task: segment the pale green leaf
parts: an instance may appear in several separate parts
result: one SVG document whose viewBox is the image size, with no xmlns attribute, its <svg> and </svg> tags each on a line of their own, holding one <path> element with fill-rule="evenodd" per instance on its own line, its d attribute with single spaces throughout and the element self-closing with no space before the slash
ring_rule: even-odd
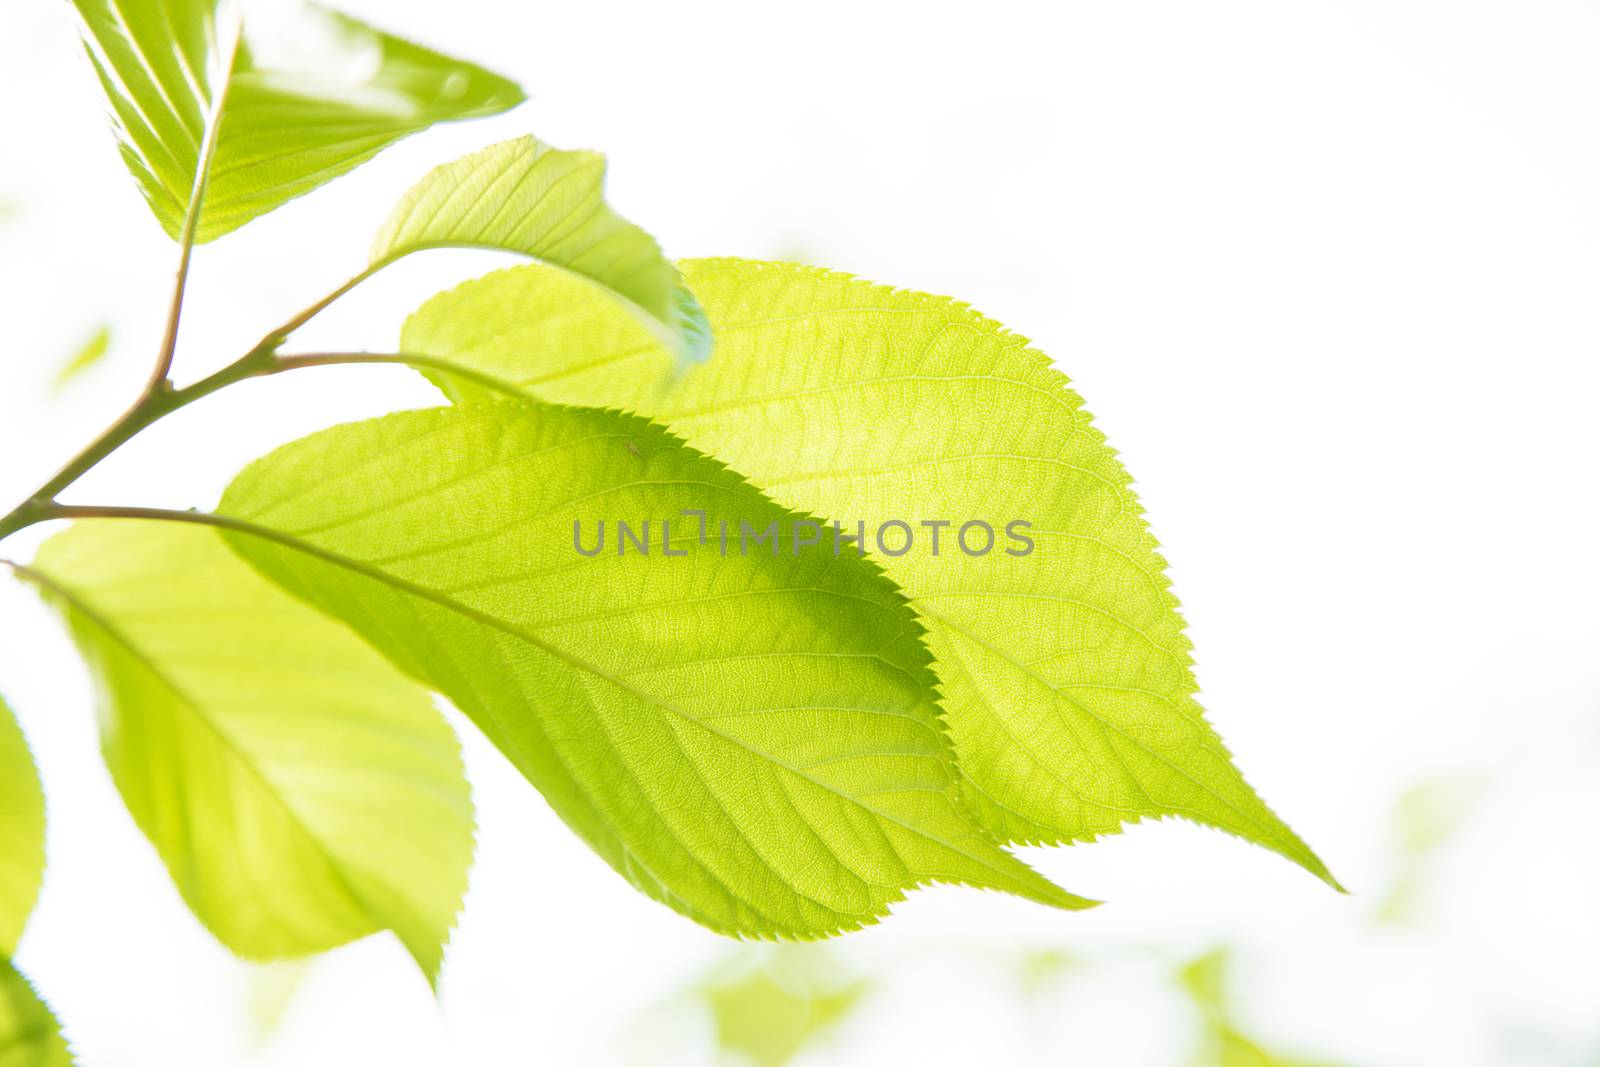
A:
<svg viewBox="0 0 1600 1067">
<path fill-rule="evenodd" d="M 124 158 L 162 227 L 178 238 L 197 188 L 205 192 L 196 241 L 215 239 L 350 170 L 399 139 L 439 122 L 499 113 L 524 99 L 518 86 L 479 67 L 443 56 L 317 6 L 294 5 L 285 25 L 247 22 L 235 49 L 233 27 L 218 25 L 218 0 L 72 0 L 82 20 L 84 42 L 102 86 Z"/>
<path fill-rule="evenodd" d="M 638 320 L 682 360 L 702 361 L 711 346 L 704 313 L 652 236 L 615 213 L 603 199 L 604 158 L 592 152 L 556 150 L 529 136 L 497 144 L 435 169 L 404 197 L 375 240 L 371 258 L 378 265 L 423 248 L 480 247 L 519 253 L 584 278 L 632 311 Z"/>
<path fill-rule="evenodd" d="M 431 979 L 437 975 L 445 941 L 463 895 L 472 847 L 472 809 L 456 739 L 427 696 L 343 627 L 282 592 L 236 558 L 215 530 L 185 525 L 96 521 L 79 524 L 46 543 L 33 566 L 22 570 L 62 612 L 100 684 L 104 755 L 123 798 L 198 918 L 229 948 L 248 959 L 306 956 L 385 929 L 393 930 Z"/>
<path fill-rule="evenodd" d="M 61 365 L 53 380 L 53 387 L 59 390 L 99 363 L 109 351 L 111 340 L 110 326 L 102 325 Z"/>
<path fill-rule="evenodd" d="M 40 889 L 45 865 L 45 804 L 38 775 L 28 744 L 8 705 L 0 698 L 0 958 L 13 954 Z"/>
<path fill-rule="evenodd" d="M 54 1015 L 26 979 L 4 956 L 0 956 L 0 1067 L 71 1067 L 73 1059 Z"/>
<path fill-rule="evenodd" d="M 228 489 L 221 507 L 235 548 L 281 584 L 358 630 L 407 672 L 450 697 L 518 767 L 576 832 L 637 888 L 715 930 L 749 936 L 819 936 L 871 923 L 915 884 L 944 880 L 997 888 L 1065 907 L 1084 906 L 995 845 L 960 808 L 947 744 L 939 729 L 931 671 L 914 617 L 892 584 L 863 560 L 837 559 L 819 544 L 794 555 L 720 550 L 718 519 L 762 529 L 793 518 L 732 474 L 641 418 L 509 400 L 472 409 L 408 412 L 325 431 L 285 447 L 246 468 Z M 574 551 L 574 522 L 583 522 L 587 547 L 600 520 L 650 524 L 651 555 L 617 553 L 614 539 L 592 559 Z M 705 544 L 682 509 L 701 509 L 713 516 Z M 675 556 L 662 555 L 670 521 Z"/>
<path fill-rule="evenodd" d="M 402 343 L 407 352 L 448 360 L 552 401 L 614 405 L 659 419 L 695 446 L 733 466 L 784 505 L 871 530 L 889 519 L 907 522 L 920 535 L 912 552 L 878 560 L 917 606 L 936 658 L 947 724 L 976 809 L 1003 840 L 1046 843 L 1088 840 L 1143 818 L 1182 815 L 1272 848 L 1331 882 L 1323 863 L 1251 790 L 1201 713 L 1183 621 L 1127 474 L 1062 374 L 1024 340 L 957 302 L 807 267 L 733 260 L 685 263 L 685 276 L 707 310 L 717 339 L 716 358 L 682 376 L 650 337 L 582 291 L 526 266 L 487 276 L 432 299 L 407 322 Z M 999 544 L 986 555 L 969 556 L 955 544 L 958 525 L 975 519 L 993 524 Z M 1031 522 L 1032 554 L 1003 532 L 1012 519 Z M 439 380 L 457 400 L 482 391 L 466 379 Z M 924 522 L 950 521 L 937 556 Z"/>
</svg>

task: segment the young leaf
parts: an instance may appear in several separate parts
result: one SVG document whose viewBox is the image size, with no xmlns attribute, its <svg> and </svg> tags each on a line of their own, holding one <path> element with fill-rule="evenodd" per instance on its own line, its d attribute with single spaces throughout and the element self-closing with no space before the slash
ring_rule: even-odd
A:
<svg viewBox="0 0 1600 1067">
<path fill-rule="evenodd" d="M 161 225 L 174 238 L 180 237 L 192 200 L 203 192 L 204 203 L 195 238 L 199 243 L 219 237 L 350 170 L 398 140 L 438 122 L 494 114 L 515 106 L 525 97 L 516 85 L 477 66 L 437 54 L 320 7 L 297 5 L 291 25 L 271 34 L 248 22 L 235 48 L 231 31 L 218 32 L 218 0 L 72 0 L 82 20 L 84 42 L 105 94 L 124 158 Z"/>
<path fill-rule="evenodd" d="M 439 295 L 414 314 L 402 334 L 405 351 L 451 361 L 553 401 L 615 405 L 658 418 L 696 447 L 730 464 L 785 505 L 849 523 L 948 521 L 942 554 L 934 555 L 925 535 L 919 550 L 879 561 L 917 606 L 936 657 L 947 722 L 974 806 L 1003 841 L 1048 843 L 1088 840 L 1143 818 L 1178 815 L 1271 847 L 1331 883 L 1326 867 L 1247 785 L 1198 705 L 1184 623 L 1126 473 L 1064 377 L 1022 339 L 957 302 L 810 268 L 732 260 L 686 263 L 685 276 L 707 309 L 718 338 L 717 358 L 674 382 L 672 362 L 647 337 L 597 300 L 526 267 L 503 271 Z M 1032 555 L 968 555 L 954 543 L 960 523 L 1031 521 Z M 465 379 L 438 380 L 458 400 L 482 390 Z"/>
<path fill-rule="evenodd" d="M 435 169 L 404 197 L 375 240 L 371 256 L 375 265 L 390 262 L 416 250 L 440 247 L 480 247 L 516 252 L 582 277 L 625 306 L 681 360 L 703 361 L 711 343 L 703 312 L 672 263 L 649 234 L 616 214 L 603 200 L 604 158 L 592 152 L 556 150 L 529 136 L 497 144 Z"/>
<path fill-rule="evenodd" d="M 445 940 L 464 891 L 472 847 L 472 810 L 455 737 L 424 694 L 348 631 L 285 594 L 238 560 L 212 528 L 92 521 L 75 526 L 44 545 L 34 566 L 22 570 L 62 612 L 101 686 L 104 752 L 113 777 L 136 821 L 155 846 L 192 911 L 226 946 L 248 959 L 306 956 L 387 928 L 394 931 L 431 979 L 437 975 Z"/>
<path fill-rule="evenodd" d="M 27 742 L 8 705 L 0 698 L 0 958 L 13 955 L 39 891 L 45 867 L 45 805 L 38 775 Z"/>
<path fill-rule="evenodd" d="M 71 1067 L 73 1060 L 55 1016 L 26 979 L 6 957 L 0 955 L 0 1067 Z"/>
<path fill-rule="evenodd" d="M 991 842 L 959 807 L 920 630 L 896 588 L 866 561 L 837 558 L 822 544 L 799 552 L 720 550 L 719 520 L 760 530 L 795 519 L 731 473 L 641 418 L 508 400 L 471 409 L 409 412 L 331 429 L 289 445 L 245 468 L 225 494 L 222 508 L 231 543 L 264 573 L 359 631 L 411 675 L 448 695 L 513 762 L 578 834 L 638 889 L 715 930 L 735 935 L 813 937 L 871 924 L 911 887 L 933 881 L 967 882 L 1070 908 L 1090 903 L 1059 890 Z M 575 551 L 576 523 L 587 551 L 601 520 L 614 533 L 619 519 L 648 539 L 649 555 L 613 539 L 593 558 Z M 705 540 L 684 508 L 709 513 Z"/>
</svg>

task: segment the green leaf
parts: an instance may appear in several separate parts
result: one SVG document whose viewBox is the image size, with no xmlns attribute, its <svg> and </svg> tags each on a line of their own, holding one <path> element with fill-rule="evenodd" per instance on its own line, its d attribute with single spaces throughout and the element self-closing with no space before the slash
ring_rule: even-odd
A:
<svg viewBox="0 0 1600 1067">
<path fill-rule="evenodd" d="M 231 543 L 266 574 L 363 634 L 403 669 L 451 698 L 512 761 L 581 837 L 640 890 L 717 931 L 748 936 L 819 936 L 872 923 L 914 885 L 941 880 L 991 887 L 1067 908 L 1091 903 L 1059 890 L 991 842 L 961 810 L 924 647 L 913 615 L 891 583 L 864 561 L 837 559 L 821 544 L 792 554 L 721 552 L 718 519 L 759 529 L 794 519 L 730 472 L 640 418 L 512 401 L 470 409 L 409 412 L 331 429 L 287 446 L 245 468 L 225 494 L 222 508 Z M 651 555 L 611 541 L 592 559 L 574 550 L 574 524 L 581 521 L 587 548 L 600 520 L 650 524 Z M 710 513 L 705 544 L 696 518 L 679 519 L 684 508 Z M 675 554 L 662 556 L 667 521 Z"/>
<path fill-rule="evenodd" d="M 38 895 L 45 867 L 45 803 L 36 767 L 24 736 L 8 705 L 0 698 L 0 958 L 13 955 Z"/>
<path fill-rule="evenodd" d="M 64 361 L 54 378 L 53 387 L 59 390 L 99 363 L 105 356 L 109 350 L 111 339 L 110 326 L 102 325 L 78 348 L 68 360 Z"/>
<path fill-rule="evenodd" d="M 218 26 L 218 0 L 72 0 L 82 22 L 84 42 L 102 86 L 124 158 L 162 227 L 180 239 L 193 197 L 203 192 L 204 202 L 195 237 L 200 243 L 219 237 L 350 170 L 402 138 L 439 122 L 500 113 L 525 99 L 517 85 L 476 66 L 435 53 L 318 6 L 296 5 L 286 26 L 247 22 L 235 48 L 232 28 Z"/>
<path fill-rule="evenodd" d="M 710 337 L 702 310 L 652 236 L 615 213 L 603 200 L 604 158 L 593 152 L 556 150 L 529 136 L 497 144 L 435 169 L 404 197 L 375 240 L 371 256 L 376 266 L 421 249 L 444 247 L 479 247 L 519 253 L 588 280 L 626 308 L 681 360 L 700 361 L 709 353 Z"/>
<path fill-rule="evenodd" d="M 55 1017 L 24 976 L 4 957 L 0 955 L 0 1067 L 71 1067 L 73 1060 Z"/>
<path fill-rule="evenodd" d="M 104 754 L 129 810 L 157 849 L 193 913 L 230 949 L 249 959 L 289 958 L 319 952 L 384 929 L 393 930 L 431 979 L 439 970 L 444 942 L 463 895 L 472 847 L 472 809 L 456 739 L 428 698 L 347 630 L 282 592 L 237 559 L 213 529 L 173 524 L 132 524 L 101 520 L 79 524 L 46 543 L 33 566 L 22 570 L 63 614 L 100 684 Z"/>
<path fill-rule="evenodd" d="M 640 331 L 592 297 L 526 267 L 467 283 L 430 301 L 405 325 L 403 349 L 462 365 L 551 401 L 613 405 L 657 418 L 698 448 L 733 466 L 784 505 L 848 523 L 986 520 L 1005 549 L 1024 550 L 999 530 L 1014 519 L 1032 522 L 1033 554 L 968 556 L 955 545 L 956 525 L 944 530 L 943 550 L 935 556 L 927 528 L 914 551 L 879 561 L 917 606 L 936 658 L 946 719 L 974 806 L 1003 841 L 1049 843 L 1088 840 L 1145 817 L 1180 816 L 1259 842 L 1332 882 L 1324 865 L 1246 784 L 1197 704 L 1186 629 L 1127 474 L 1062 374 L 1024 340 L 955 301 L 804 267 L 733 260 L 685 263 L 685 276 L 707 310 L 718 340 L 716 358 L 676 380 L 671 360 Z M 471 399 L 482 386 L 438 378 L 453 399 Z"/>
</svg>

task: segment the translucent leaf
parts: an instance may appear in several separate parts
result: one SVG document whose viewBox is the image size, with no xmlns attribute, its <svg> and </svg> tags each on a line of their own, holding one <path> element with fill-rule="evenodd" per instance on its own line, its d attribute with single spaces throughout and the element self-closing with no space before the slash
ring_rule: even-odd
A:
<svg viewBox="0 0 1600 1067">
<path fill-rule="evenodd" d="M 588 280 L 627 308 L 681 360 L 699 361 L 709 352 L 710 339 L 702 310 L 652 236 L 613 212 L 603 198 L 604 158 L 592 152 L 556 150 L 529 136 L 498 144 L 435 169 L 404 197 L 374 242 L 373 263 L 387 262 L 419 249 L 442 247 L 484 247 L 523 254 Z"/>
<path fill-rule="evenodd" d="M 449 696 L 540 790 L 572 828 L 635 887 L 715 930 L 748 936 L 818 936 L 871 923 L 915 884 L 944 880 L 997 888 L 1067 908 L 1088 904 L 1048 883 L 981 834 L 958 804 L 950 755 L 936 714 L 932 676 L 914 617 L 890 582 L 863 561 L 836 558 L 819 544 L 797 553 L 721 551 L 717 520 L 758 530 L 794 519 L 732 474 L 643 420 L 610 412 L 506 401 L 470 409 L 410 412 L 328 430 L 285 447 L 244 469 L 223 498 L 231 543 L 270 577 L 358 630 L 411 675 Z M 592 558 L 575 551 L 575 522 L 588 548 L 602 519 L 611 530 L 624 518 L 649 541 L 649 555 L 611 540 Z M 684 509 L 710 512 L 705 542 Z"/>
<path fill-rule="evenodd" d="M 0 955 L 0 1067 L 71 1067 L 73 1060 L 56 1018 L 23 975 L 4 957 Z"/>
<path fill-rule="evenodd" d="M 231 28 L 218 28 L 218 0 L 72 0 L 82 20 L 84 42 L 100 80 L 126 162 L 165 231 L 179 238 L 197 184 L 206 192 L 196 240 L 213 240 L 352 169 L 399 139 L 442 121 L 499 113 L 524 99 L 518 86 L 479 67 L 443 56 L 319 7 L 295 5 L 284 25 L 248 22 L 235 48 Z"/>
<path fill-rule="evenodd" d="M 100 685 L 104 755 L 129 810 L 156 848 L 193 912 L 230 950 L 254 960 L 313 954 L 384 929 L 392 929 L 431 978 L 437 975 L 446 938 L 465 888 L 472 847 L 472 810 L 456 738 L 423 691 L 402 677 L 350 632 L 279 590 L 237 559 L 214 530 L 194 526 L 100 520 L 79 524 L 49 541 L 26 573 L 64 615 Z"/>
<path fill-rule="evenodd" d="M 0 698 L 0 958 L 14 953 L 41 886 L 45 863 L 45 805 L 38 774 L 24 735 L 7 704 Z"/>
<path fill-rule="evenodd" d="M 1064 377 L 1025 341 L 957 302 L 811 268 L 734 260 L 685 263 L 685 276 L 708 312 L 718 340 L 716 358 L 678 379 L 671 361 L 644 333 L 584 292 L 528 267 L 502 271 L 433 298 L 407 322 L 402 343 L 406 351 L 446 359 L 553 401 L 615 405 L 659 419 L 694 445 L 739 470 L 786 506 L 868 529 L 898 519 L 919 536 L 912 552 L 878 559 L 915 604 L 935 653 L 946 719 L 973 805 L 1002 840 L 1049 843 L 1088 840 L 1145 817 L 1182 816 L 1266 845 L 1331 882 L 1324 864 L 1258 799 L 1201 713 L 1183 619 L 1126 473 Z M 971 556 L 955 540 L 968 520 L 991 523 L 998 546 Z M 483 388 L 464 379 L 438 379 L 453 399 L 471 399 Z M 1000 528 L 1023 519 L 1032 554 Z M 936 552 L 926 522 L 950 522 Z M 968 536 L 975 552 L 986 544 L 977 527 Z"/>
</svg>

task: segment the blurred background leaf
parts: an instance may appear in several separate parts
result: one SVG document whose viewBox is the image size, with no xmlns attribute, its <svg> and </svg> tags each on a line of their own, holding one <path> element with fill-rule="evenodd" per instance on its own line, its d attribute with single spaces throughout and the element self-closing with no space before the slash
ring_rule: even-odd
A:
<svg viewBox="0 0 1600 1067">
<path fill-rule="evenodd" d="M 848 972 L 820 947 L 790 945 L 759 949 L 720 968 L 695 991 L 712 1013 L 718 1046 L 727 1056 L 761 1067 L 782 1067 L 802 1051 L 817 1043 L 855 1011 L 872 985 L 866 979 Z"/>
<path fill-rule="evenodd" d="M 110 325 L 102 324 L 62 363 L 53 380 L 53 389 L 59 392 L 102 361 L 110 349 L 112 338 L 112 331 Z"/>
</svg>

